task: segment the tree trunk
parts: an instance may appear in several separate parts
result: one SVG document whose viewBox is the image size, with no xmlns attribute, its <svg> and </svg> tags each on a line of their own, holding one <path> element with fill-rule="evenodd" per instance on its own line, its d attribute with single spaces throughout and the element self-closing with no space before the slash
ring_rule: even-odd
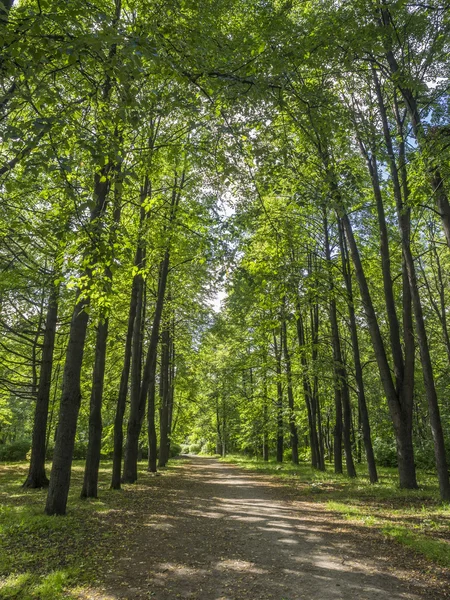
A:
<svg viewBox="0 0 450 600">
<path fill-rule="evenodd" d="M 45 470 L 46 437 L 51 383 L 53 364 L 53 358 L 58 312 L 59 286 L 52 283 L 47 310 L 41 360 L 38 390 L 37 390 L 35 414 L 34 419 L 30 465 L 28 475 L 22 487 L 29 488 L 38 488 L 47 487 L 49 483 Z"/>
<path fill-rule="evenodd" d="M 292 460 L 293 464 L 299 464 L 298 449 L 298 437 L 296 423 L 295 424 L 294 399 L 292 381 L 291 360 L 288 346 L 286 321 L 283 316 L 282 327 L 282 335 L 284 356 L 287 381 L 288 405 L 289 411 L 289 417 L 290 437 L 292 452 Z"/>
<path fill-rule="evenodd" d="M 341 216 L 358 283 L 368 325 L 384 391 L 386 396 L 396 437 L 398 465 L 400 486 L 406 488 L 417 488 L 412 440 L 412 429 L 409 414 L 413 413 L 407 408 L 403 411 L 392 377 L 382 337 L 365 275 L 349 218 L 344 212 Z"/>
<path fill-rule="evenodd" d="M 155 377 L 153 373 L 148 392 L 148 470 L 151 472 L 156 473 L 157 469 L 157 437 L 155 423 Z"/>
<path fill-rule="evenodd" d="M 351 411 L 347 372 L 342 355 L 340 338 L 338 325 L 333 276 L 331 270 L 331 256 L 326 209 L 324 207 L 323 216 L 325 251 L 326 259 L 329 271 L 328 276 L 330 297 L 329 304 L 329 310 L 332 338 L 333 355 L 335 379 L 335 399 L 336 421 L 334 432 L 334 447 L 335 469 L 335 473 L 342 473 L 342 441 L 343 439 L 345 452 L 347 473 L 349 477 L 357 477 L 352 455 L 351 434 Z"/>
<path fill-rule="evenodd" d="M 369 477 L 371 483 L 376 483 L 378 479 L 377 471 L 371 438 L 371 434 L 368 410 L 366 400 L 362 369 L 360 355 L 353 295 L 353 291 L 348 253 L 341 221 L 339 221 L 339 238 L 342 261 L 344 279 L 347 292 L 347 301 L 349 314 L 350 328 L 354 361 L 356 385 L 357 385 L 359 416 L 361 423 L 363 439 L 368 467 Z"/>
<path fill-rule="evenodd" d="M 390 130 L 380 84 L 375 71 L 373 73 L 386 144 L 390 158 L 390 166 L 396 201 L 399 225 L 401 234 L 403 259 L 405 264 L 414 314 L 419 345 L 422 370 L 434 445 L 436 465 L 438 476 L 441 498 L 445 500 L 450 500 L 450 484 L 444 439 L 429 347 L 416 273 L 410 242 L 410 211 L 405 209 L 404 205 L 409 195 L 406 168 L 405 144 L 403 138 L 402 124 L 397 110 L 396 112 L 397 122 L 401 139 L 400 148 L 400 171 L 403 177 L 403 196 L 401 189 L 397 166 L 395 161 Z"/>
<path fill-rule="evenodd" d="M 134 483 L 137 479 L 137 466 L 139 450 L 139 439 L 145 406 L 145 401 L 142 405 L 140 392 L 141 390 L 142 358 L 142 329 L 144 304 L 143 300 L 144 294 L 144 282 L 142 274 L 138 274 L 136 315 L 134 325 L 132 348 L 131 369 L 131 380 L 130 411 L 127 429 L 127 434 L 122 479 L 122 483 Z"/>
<path fill-rule="evenodd" d="M 81 399 L 80 379 L 88 321 L 88 315 L 86 311 L 89 304 L 89 297 L 78 291 L 76 304 L 73 313 L 70 328 L 63 378 L 63 384 L 52 469 L 45 511 L 49 515 L 58 514 L 65 515 L 70 483 L 71 469 L 77 422 Z M 91 212 L 90 219 L 91 238 L 94 252 L 99 241 L 103 217 L 106 210 L 109 187 L 109 173 L 110 167 L 106 166 L 96 173 L 94 181 L 94 194 L 95 204 Z M 87 281 L 91 279 L 91 272 L 87 271 Z"/>
<path fill-rule="evenodd" d="M 106 318 L 98 324 L 95 349 L 95 357 L 90 405 L 89 426 L 89 437 L 83 485 L 81 493 L 81 498 L 98 498 L 98 474 L 101 450 L 102 426 L 102 417 L 101 412 L 103 396 L 104 376 L 105 370 L 107 341 L 109 320 Z"/>
<path fill-rule="evenodd" d="M 276 332 L 274 331 L 273 335 L 276 364 L 277 386 L 277 447 L 276 458 L 277 462 L 283 462 L 284 439 L 283 430 L 283 402 L 282 383 L 281 379 L 282 375 L 281 362 L 281 348 L 279 349 L 277 341 Z M 282 336 L 281 331 L 279 336 Z"/>
<path fill-rule="evenodd" d="M 268 411 L 268 398 L 267 377 L 266 366 L 267 356 L 266 351 L 264 351 L 265 363 L 263 369 L 263 449 L 263 460 L 267 462 L 269 459 L 269 434 Z"/>
<path fill-rule="evenodd" d="M 169 386 L 170 336 L 169 327 L 168 325 L 163 328 L 161 336 L 161 363 L 160 386 L 160 434 L 159 457 L 158 466 L 165 467 L 168 459 L 168 430 L 169 408 Z"/>
<path fill-rule="evenodd" d="M 133 332 L 137 309 L 140 283 L 139 276 L 135 275 L 133 278 L 128 319 L 124 356 L 124 363 L 121 375 L 114 425 L 114 436 L 113 467 L 111 485 L 112 489 L 121 489 L 121 477 L 123 442 L 123 425 L 128 388 L 132 351 Z M 135 258 L 135 266 L 140 267 L 142 258 L 141 248 L 139 246 Z"/>
</svg>

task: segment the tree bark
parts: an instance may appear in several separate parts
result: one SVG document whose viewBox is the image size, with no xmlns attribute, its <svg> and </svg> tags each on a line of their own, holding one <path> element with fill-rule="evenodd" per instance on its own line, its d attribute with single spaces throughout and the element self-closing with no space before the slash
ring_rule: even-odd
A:
<svg viewBox="0 0 450 600">
<path fill-rule="evenodd" d="M 333 276 L 331 272 L 331 256 L 326 209 L 324 207 L 323 214 L 323 218 L 325 249 L 325 255 L 329 271 L 328 277 L 330 297 L 329 302 L 329 310 L 332 338 L 333 355 L 335 379 L 335 399 L 336 421 L 334 432 L 334 447 L 335 469 L 335 473 L 342 473 L 342 440 L 344 444 L 347 474 L 352 478 L 357 477 L 352 455 L 351 434 L 351 410 L 347 371 L 343 360 L 341 348 L 336 305 Z"/>
<path fill-rule="evenodd" d="M 104 321 L 99 322 L 97 329 L 93 375 L 90 406 L 88 447 L 87 452 L 83 484 L 81 494 L 81 498 L 98 498 L 98 474 L 101 450 L 102 424 L 102 417 L 101 413 L 103 394 L 104 378 L 106 359 L 106 350 L 108 331 L 109 319 L 105 317 Z"/>
<path fill-rule="evenodd" d="M 343 231 L 342 224 L 339 220 L 339 238 L 342 261 L 344 279 L 347 292 L 347 298 L 354 363 L 358 398 L 359 418 L 361 422 L 362 433 L 368 468 L 370 483 L 376 483 L 378 479 L 377 471 L 371 437 L 371 432 L 363 378 L 363 374 L 360 355 L 353 294 L 353 290 L 348 253 Z"/>
<path fill-rule="evenodd" d="M 132 348 L 131 369 L 131 380 L 130 411 L 127 429 L 127 434 L 122 479 L 122 483 L 134 483 L 137 479 L 137 467 L 139 448 L 139 439 L 143 418 L 145 406 L 145 399 L 143 404 L 140 396 L 141 386 L 142 364 L 142 347 L 143 343 L 142 334 L 144 285 L 145 285 L 142 274 L 137 274 L 137 300 L 136 315 L 134 325 Z"/>
<path fill-rule="evenodd" d="M 137 309 L 139 292 L 139 278 L 136 274 L 133 278 L 125 344 L 124 359 L 124 363 L 121 376 L 114 425 L 114 438 L 113 465 L 111 485 L 112 489 L 121 489 L 121 477 L 123 442 L 123 424 L 125 412 L 131 361 L 133 333 Z M 142 259 L 142 250 L 139 243 L 136 253 L 134 265 L 140 268 Z"/>
<path fill-rule="evenodd" d="M 290 437 L 292 452 L 292 460 L 293 464 L 299 464 L 298 447 L 298 438 L 297 429 L 295 421 L 295 407 L 293 390 L 292 379 L 291 359 L 288 346 L 286 320 L 283 316 L 282 327 L 282 335 L 285 364 L 287 383 L 288 404 L 289 412 L 289 419 Z"/>
<path fill-rule="evenodd" d="M 276 332 L 274 331 L 273 335 L 276 366 L 277 384 L 276 382 L 277 392 L 277 447 L 276 458 L 277 462 L 283 462 L 284 441 L 283 410 L 283 400 L 282 383 L 281 379 L 282 375 L 281 362 L 281 349 L 277 342 Z M 282 333 L 280 330 L 280 337 L 282 337 Z"/>
<path fill-rule="evenodd" d="M 89 305 L 89 296 L 81 294 L 79 289 L 71 322 L 63 378 L 63 385 L 52 468 L 45 512 L 50 515 L 56 514 L 65 515 L 70 483 L 71 469 L 77 422 L 81 399 L 80 379 L 88 321 L 88 315 L 86 310 Z M 109 188 L 109 167 L 105 166 L 94 176 L 94 199 L 95 203 L 90 216 L 90 223 L 91 237 L 94 254 L 99 240 L 103 217 L 106 211 Z M 89 282 L 92 273 L 88 270 L 86 274 Z"/>
<path fill-rule="evenodd" d="M 412 441 L 412 432 L 409 406 L 402 410 L 402 405 L 392 378 L 387 356 L 366 278 L 350 221 L 347 214 L 343 212 L 341 216 L 360 291 L 367 322 L 369 329 L 383 387 L 387 400 L 394 428 L 396 439 L 400 488 L 417 488 L 417 484 Z"/>
<path fill-rule="evenodd" d="M 159 456 L 158 465 L 160 468 L 166 466 L 168 458 L 168 431 L 169 409 L 169 384 L 170 336 L 169 327 L 167 324 L 163 329 L 161 336 L 161 361 L 160 384 L 160 433 Z"/>
<path fill-rule="evenodd" d="M 46 317 L 39 379 L 33 428 L 31 455 L 29 471 L 23 487 L 28 488 L 40 488 L 47 487 L 49 483 L 45 470 L 46 437 L 52 373 L 53 367 L 53 357 L 58 313 L 59 285 L 54 285 L 52 281 Z"/>
</svg>

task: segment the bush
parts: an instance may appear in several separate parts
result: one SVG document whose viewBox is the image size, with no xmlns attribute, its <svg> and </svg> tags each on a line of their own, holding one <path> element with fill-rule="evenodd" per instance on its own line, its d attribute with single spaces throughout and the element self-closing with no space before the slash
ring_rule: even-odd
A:
<svg viewBox="0 0 450 600">
<path fill-rule="evenodd" d="M 283 454 L 283 461 L 286 462 L 291 462 L 292 460 L 292 450 L 288 448 L 289 449 L 284 449 Z"/>
<path fill-rule="evenodd" d="M 205 455 L 211 455 L 215 454 L 215 449 L 216 451 L 215 445 L 211 442 L 206 442 L 205 441 L 201 447 L 200 454 Z"/>
<path fill-rule="evenodd" d="M 181 454 L 182 453 L 182 449 L 180 445 L 176 443 L 172 442 L 171 441 L 170 450 L 170 458 L 172 458 Z"/>
<path fill-rule="evenodd" d="M 21 461 L 27 460 L 26 459 L 31 447 L 31 441 L 27 440 L 23 440 L 8 444 L 4 444 L 0 445 L 0 461 L 8 462 Z"/>
<path fill-rule="evenodd" d="M 385 441 L 380 438 L 375 438 L 373 441 L 373 447 L 376 463 L 381 466 L 386 467 L 397 467 L 397 456 L 396 452 L 395 441 Z"/>
<path fill-rule="evenodd" d="M 190 444 L 188 450 L 190 454 L 196 454 L 200 453 L 201 449 L 201 443 L 192 443 L 194 444 Z"/>
</svg>

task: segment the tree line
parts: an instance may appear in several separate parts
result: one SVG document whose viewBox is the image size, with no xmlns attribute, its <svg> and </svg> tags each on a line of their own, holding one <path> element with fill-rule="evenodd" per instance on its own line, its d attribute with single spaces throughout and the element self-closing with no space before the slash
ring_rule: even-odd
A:
<svg viewBox="0 0 450 600">
<path fill-rule="evenodd" d="M 450 346 L 446 307 L 450 220 L 448 193 L 448 8 L 442 3 L 268 3 L 207 2 L 197 8 L 188 3 L 108 0 L 97 2 L 1 2 L 0 122 L 1 264 L 0 436 L 4 442 L 32 436 L 28 487 L 48 487 L 46 514 L 65 514 L 73 457 L 82 441 L 85 470 L 82 497 L 97 497 L 99 461 L 106 448 L 112 459 L 111 488 L 136 481 L 141 448 L 146 447 L 150 472 L 166 465 L 173 441 L 201 440 L 207 448 L 224 453 L 233 448 L 297 461 L 306 456 L 315 468 L 324 469 L 330 460 L 336 472 L 356 476 L 355 461 L 366 460 L 371 483 L 377 482 L 377 443 L 394 445 L 401 488 L 417 488 L 417 453 L 424 452 L 437 471 L 441 498 L 450 499 L 448 464 Z M 225 287 L 228 296 L 219 315 L 212 312 L 211 301 L 219 285 Z M 44 467 L 50 444 L 54 455 L 49 481 Z"/>
</svg>

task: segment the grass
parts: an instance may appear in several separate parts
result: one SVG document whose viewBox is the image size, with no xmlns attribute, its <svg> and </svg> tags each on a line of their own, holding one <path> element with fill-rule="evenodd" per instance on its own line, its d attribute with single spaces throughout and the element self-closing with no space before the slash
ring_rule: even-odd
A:
<svg viewBox="0 0 450 600">
<path fill-rule="evenodd" d="M 305 463 L 298 465 L 288 463 L 264 462 L 263 460 L 233 455 L 220 460 L 238 465 L 242 468 L 277 477 L 289 485 L 295 487 L 299 497 L 323 503 L 331 510 L 351 521 L 375 528 L 385 535 L 410 548 L 440 566 L 450 567 L 450 505 L 440 502 L 438 484 L 436 476 L 419 471 L 418 476 L 420 487 L 416 490 L 399 489 L 397 470 L 389 468 L 379 468 L 379 482 L 374 485 L 370 484 L 367 473 L 362 465 L 357 465 L 358 477 L 354 479 L 332 473 L 332 466 L 328 464 L 326 473 L 317 471 Z"/>
<path fill-rule="evenodd" d="M 122 546 L 126 548 L 128 537 L 133 530 L 141 525 L 143 511 L 148 511 L 148 495 L 140 493 L 144 487 L 157 486 L 157 479 L 151 477 L 145 470 L 146 465 L 142 463 L 139 475 L 139 483 L 120 491 L 109 490 L 111 462 L 107 461 L 101 463 L 99 486 L 99 500 L 80 500 L 80 495 L 84 463 L 74 462 L 67 517 L 48 516 L 43 513 L 47 490 L 25 490 L 21 488 L 27 472 L 27 464 L 0 465 L 0 600 L 57 600 L 79 598 L 84 589 L 99 589 L 98 584 L 103 573 L 112 568 L 112 562 Z M 171 475 L 171 466 L 165 472 Z"/>
</svg>

